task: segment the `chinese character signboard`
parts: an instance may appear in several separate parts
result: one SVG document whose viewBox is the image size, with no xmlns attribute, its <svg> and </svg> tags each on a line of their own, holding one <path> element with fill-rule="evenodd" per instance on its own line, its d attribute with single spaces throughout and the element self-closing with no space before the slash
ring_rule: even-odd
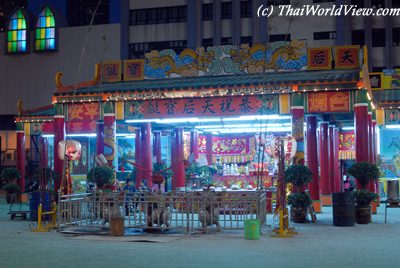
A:
<svg viewBox="0 0 400 268">
<path fill-rule="evenodd" d="M 388 110 L 385 110 L 385 124 L 388 125 L 396 125 L 400 124 L 400 110 L 396 109 L 392 109 Z"/>
<path fill-rule="evenodd" d="M 355 69 L 359 68 L 359 46 L 336 46 L 335 49 L 335 68 L 338 69 Z"/>
<path fill-rule="evenodd" d="M 329 47 L 322 47 L 320 48 L 308 48 L 308 69 L 310 70 L 314 70 L 331 69 L 332 65 L 331 63 L 332 61 L 331 48 Z"/>
<path fill-rule="evenodd" d="M 245 155 L 251 153 L 250 146 L 250 136 L 245 136 L 241 137 L 212 137 L 213 147 L 212 145 L 213 154 L 220 155 Z M 198 140 L 199 152 L 201 154 L 206 154 L 206 136 L 199 136 Z"/>
<path fill-rule="evenodd" d="M 110 61 L 108 62 L 104 62 L 102 65 L 102 81 L 105 82 L 116 82 L 121 81 L 121 62 L 119 61 Z"/>
<path fill-rule="evenodd" d="M 171 99 L 136 101 L 129 101 L 125 103 L 125 119 L 154 118 L 185 117 L 199 117 L 222 116 L 252 115 L 257 114 L 279 114 L 279 100 L 277 95 L 269 96 L 251 96 L 220 97 L 206 98 L 185 98 L 179 99 L 175 98 Z"/>
<path fill-rule="evenodd" d="M 382 73 L 369 73 L 369 78 L 372 91 L 373 90 L 377 90 L 382 89 Z"/>
<path fill-rule="evenodd" d="M 134 60 L 125 60 L 124 63 L 124 81 L 144 80 L 144 60 L 140 59 L 136 59 Z"/>
<path fill-rule="evenodd" d="M 350 111 L 350 95 L 347 91 L 345 92 L 316 92 L 308 93 L 308 112 L 311 113 L 336 112 L 346 112 Z"/>
<path fill-rule="evenodd" d="M 100 119 L 100 114 L 99 103 L 82 103 L 80 104 L 72 104 L 68 106 L 68 114 L 67 133 L 96 133 L 96 121 Z"/>
</svg>

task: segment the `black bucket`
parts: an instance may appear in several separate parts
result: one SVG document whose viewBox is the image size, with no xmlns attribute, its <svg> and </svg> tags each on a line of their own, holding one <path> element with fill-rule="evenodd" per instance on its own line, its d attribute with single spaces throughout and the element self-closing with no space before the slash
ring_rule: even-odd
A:
<svg viewBox="0 0 400 268">
<path fill-rule="evenodd" d="M 354 197 L 352 192 L 338 192 L 332 194 L 332 198 L 333 220 L 333 226 L 355 226 L 355 212 Z"/>
<path fill-rule="evenodd" d="M 46 212 L 51 210 L 51 199 L 50 192 L 42 191 L 36 191 L 38 192 L 34 192 L 30 193 L 30 197 L 29 201 L 30 205 L 30 220 L 35 221 L 39 220 L 38 219 L 38 207 L 41 202 L 42 206 L 42 212 Z M 46 220 L 48 220 L 50 215 L 46 215 Z"/>
</svg>

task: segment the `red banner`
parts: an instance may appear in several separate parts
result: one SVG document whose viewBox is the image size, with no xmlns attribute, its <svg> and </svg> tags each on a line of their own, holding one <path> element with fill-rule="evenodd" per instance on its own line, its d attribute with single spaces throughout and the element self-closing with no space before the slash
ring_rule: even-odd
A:
<svg viewBox="0 0 400 268">
<path fill-rule="evenodd" d="M 129 101 L 125 103 L 125 119 L 155 118 L 184 117 L 200 117 L 223 116 L 229 116 L 263 114 L 279 114 L 279 101 L 278 96 L 236 96 L 234 97 L 180 98 L 156 100 L 136 101 Z"/>
<path fill-rule="evenodd" d="M 212 137 L 213 147 L 212 145 L 213 154 L 220 155 L 236 155 L 249 154 L 251 153 L 250 144 L 250 136 L 243 136 L 241 137 Z M 206 136 L 199 136 L 198 142 L 199 152 L 201 154 L 206 154 Z"/>
<path fill-rule="evenodd" d="M 350 96 L 348 91 L 344 92 L 336 91 L 338 92 L 316 92 L 308 93 L 308 113 L 333 112 L 348 112 L 350 109 Z"/>
<path fill-rule="evenodd" d="M 345 159 L 343 160 L 350 159 L 355 159 L 355 136 L 354 131 L 350 131 L 346 132 L 340 132 L 339 137 L 339 159 Z"/>
<path fill-rule="evenodd" d="M 83 133 L 96 133 L 96 123 L 100 118 L 100 111 L 98 103 L 80 103 L 78 104 L 72 104 L 68 106 L 68 122 L 66 122 L 66 130 L 68 134 Z"/>
</svg>

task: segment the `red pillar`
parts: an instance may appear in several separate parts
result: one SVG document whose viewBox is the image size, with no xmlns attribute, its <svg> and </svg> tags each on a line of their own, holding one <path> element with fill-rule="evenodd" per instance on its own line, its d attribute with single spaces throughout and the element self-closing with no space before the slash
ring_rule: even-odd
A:
<svg viewBox="0 0 400 268">
<path fill-rule="evenodd" d="M 313 175 L 313 181 L 308 185 L 311 197 L 314 200 L 320 200 L 319 186 L 318 175 L 318 162 L 317 143 L 316 128 L 317 124 L 317 120 L 316 116 L 307 116 L 306 121 L 306 125 L 307 129 L 306 133 L 307 137 L 307 149 L 306 153 L 307 157 L 307 166 L 311 171 Z"/>
<path fill-rule="evenodd" d="M 372 120 L 372 112 L 368 112 L 368 162 L 370 163 L 374 163 L 373 160 L 373 132 L 372 127 L 373 129 Z M 369 184 L 369 190 L 372 192 L 376 193 L 377 191 L 375 181 L 370 181 Z"/>
<path fill-rule="evenodd" d="M 355 142 L 356 158 L 356 162 L 369 162 L 368 151 L 368 137 L 369 133 L 368 128 L 368 103 L 358 103 L 354 105 L 355 121 L 354 119 L 355 131 Z M 360 188 L 360 186 L 357 182 L 357 188 Z"/>
<path fill-rule="evenodd" d="M 173 173 L 171 183 L 172 190 L 175 190 L 176 186 L 176 179 L 175 172 L 177 169 L 177 162 L 176 153 L 175 136 L 175 129 L 171 134 L 171 169 Z"/>
<path fill-rule="evenodd" d="M 156 162 L 159 163 L 161 163 L 162 159 L 161 150 L 161 131 L 153 131 L 153 154 L 156 158 Z"/>
<path fill-rule="evenodd" d="M 142 178 L 147 180 L 147 184 L 150 189 L 152 185 L 152 160 L 151 139 L 151 123 L 144 123 L 141 127 L 141 149 L 142 163 L 143 169 Z"/>
<path fill-rule="evenodd" d="M 60 159 L 58 155 L 58 144 L 59 142 L 64 140 L 65 136 L 65 128 L 64 115 L 55 115 L 54 118 L 54 172 L 58 175 L 54 181 L 54 190 L 57 191 L 60 189 L 61 185 L 61 179 L 64 175 L 63 164 L 63 160 Z"/>
<path fill-rule="evenodd" d="M 137 166 L 135 166 L 136 172 L 136 184 L 135 182 L 136 188 L 139 188 L 141 184 L 141 181 L 143 177 L 142 172 L 142 166 L 141 159 L 142 161 L 141 146 L 141 129 L 139 128 L 137 128 L 135 132 L 135 162 Z"/>
<path fill-rule="evenodd" d="M 212 164 L 212 135 L 211 133 L 207 133 L 206 136 L 206 156 L 208 165 L 211 166 Z"/>
<path fill-rule="evenodd" d="M 18 124 L 17 122 L 17 129 L 16 133 L 17 135 L 17 139 L 16 150 L 17 148 L 16 154 L 17 152 L 16 166 L 20 173 L 19 185 L 21 189 L 22 192 L 25 192 L 25 141 L 24 124 L 19 122 Z"/>
<path fill-rule="evenodd" d="M 115 114 L 113 113 L 104 113 L 104 155 L 107 160 L 110 167 L 115 167 L 113 168 L 118 169 L 118 158 L 117 154 L 116 137 L 116 125 Z"/>
<path fill-rule="evenodd" d="M 334 160 L 333 165 L 333 181 L 334 179 L 333 188 L 333 192 L 340 192 L 341 190 L 341 175 L 339 161 L 339 130 L 338 128 L 334 128 L 333 133 L 333 156 Z"/>
<path fill-rule="evenodd" d="M 377 154 L 378 154 L 377 150 L 377 146 L 376 139 L 377 141 L 376 132 L 376 120 L 372 120 L 372 145 L 373 143 L 372 149 L 373 147 L 372 153 L 372 157 L 373 163 L 376 163 L 377 161 Z"/>
<path fill-rule="evenodd" d="M 333 191 L 334 193 L 334 175 L 335 177 L 334 170 L 334 164 L 335 160 L 334 155 L 334 125 L 329 125 L 328 128 L 328 139 L 329 147 L 328 151 L 329 171 L 329 175 L 330 189 L 330 193 L 331 195 Z"/>
<path fill-rule="evenodd" d="M 329 150 L 328 131 L 328 122 L 321 122 L 320 125 L 320 145 L 319 152 L 320 162 L 319 160 L 320 166 L 320 183 L 321 195 L 328 195 L 331 193 L 330 188 L 329 171 L 328 150 Z"/>
<path fill-rule="evenodd" d="M 96 136 L 96 155 L 103 154 L 104 152 L 104 123 L 101 119 L 101 121 L 97 121 Z"/>
<path fill-rule="evenodd" d="M 198 131 L 194 130 L 192 130 L 190 134 L 190 152 L 193 156 L 195 160 L 196 159 L 199 157 L 198 146 Z"/>
<path fill-rule="evenodd" d="M 174 162 L 173 169 L 173 189 L 186 187 L 185 186 L 185 172 L 184 161 L 183 132 L 183 128 L 176 128 L 174 132 L 174 140 L 172 154 L 173 164 Z"/>
</svg>

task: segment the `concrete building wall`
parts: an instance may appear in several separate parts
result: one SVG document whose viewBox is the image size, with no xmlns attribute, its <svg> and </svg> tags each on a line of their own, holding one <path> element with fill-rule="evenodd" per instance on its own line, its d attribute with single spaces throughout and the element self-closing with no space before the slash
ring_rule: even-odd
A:
<svg viewBox="0 0 400 268">
<path fill-rule="evenodd" d="M 95 64 L 105 60 L 120 59 L 120 24 L 111 24 L 105 25 L 93 26 L 88 36 L 88 27 L 59 28 L 59 43 L 58 52 L 50 53 L 36 53 L 32 52 L 32 46 L 30 54 L 12 55 L 5 54 L 2 48 L 0 55 L 0 114 L 17 114 L 16 101 L 22 98 L 24 110 L 50 104 L 52 95 L 55 91 L 55 76 L 56 72 L 63 72 L 64 76 L 62 80 L 64 84 L 74 84 L 92 79 L 94 74 L 94 68 Z M 0 33 L 0 44 L 5 44 L 5 33 Z M 81 56 L 85 45 L 85 53 Z M 31 33 L 32 41 L 33 34 Z"/>
</svg>

